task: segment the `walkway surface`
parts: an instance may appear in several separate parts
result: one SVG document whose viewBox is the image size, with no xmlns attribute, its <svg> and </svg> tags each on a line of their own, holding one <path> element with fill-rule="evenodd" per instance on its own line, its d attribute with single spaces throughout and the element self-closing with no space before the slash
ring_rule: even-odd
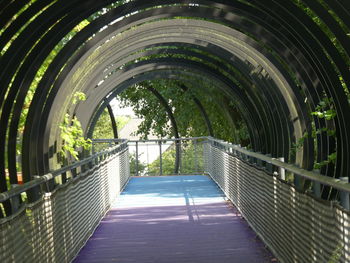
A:
<svg viewBox="0 0 350 263">
<path fill-rule="evenodd" d="M 137 177 L 132 178 L 116 204 L 102 221 L 91 238 L 75 260 L 74 263 L 105 262 L 140 263 L 217 263 L 272 262 L 274 259 L 237 211 L 225 198 L 222 192 L 208 176 L 163 176 L 161 177 Z"/>
</svg>

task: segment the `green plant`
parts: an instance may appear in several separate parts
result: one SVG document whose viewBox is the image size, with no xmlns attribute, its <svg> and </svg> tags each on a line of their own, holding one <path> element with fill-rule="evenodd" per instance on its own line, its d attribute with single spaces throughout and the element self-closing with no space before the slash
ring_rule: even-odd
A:
<svg viewBox="0 0 350 263">
<path fill-rule="evenodd" d="M 336 263 L 340 262 L 340 259 L 342 254 L 343 246 L 340 241 L 340 243 L 336 246 L 336 247 L 329 261 L 327 262 L 330 263 Z"/>
<path fill-rule="evenodd" d="M 309 138 L 313 138 L 315 145 L 317 146 L 316 136 L 320 134 L 325 133 L 331 137 L 335 137 L 336 133 L 335 129 L 332 129 L 328 127 L 324 127 L 316 129 L 314 122 L 313 124 L 311 133 L 305 132 L 302 137 L 299 138 L 297 142 L 292 145 L 290 152 L 291 156 L 295 155 L 297 151 L 301 150 L 303 146 L 306 139 Z M 333 120 L 336 116 L 336 112 L 334 106 L 333 99 L 326 96 L 324 96 L 322 100 L 318 103 L 314 111 L 309 114 L 320 119 L 324 119 L 327 121 Z M 314 169 L 319 169 L 326 165 L 331 163 L 335 164 L 337 156 L 336 152 L 328 154 L 327 159 L 314 163 Z"/>
<path fill-rule="evenodd" d="M 131 174 L 136 175 L 136 153 L 132 153 L 129 155 L 130 173 Z M 137 167 L 138 173 L 138 175 L 143 175 L 147 167 L 148 166 L 144 163 L 140 161 L 140 155 L 139 155 Z"/>
<path fill-rule="evenodd" d="M 91 148 L 91 140 L 83 138 L 84 133 L 82 129 L 80 122 L 75 115 L 72 119 L 67 112 L 64 117 L 63 122 L 59 126 L 61 133 L 61 138 L 63 141 L 61 152 L 62 156 L 64 156 L 67 160 L 69 157 L 69 155 L 75 159 L 75 161 L 79 159 L 78 155 L 81 148 L 88 150 Z M 81 92 L 77 92 L 73 95 L 73 99 L 72 103 L 75 104 L 79 102 L 77 101 L 82 101 L 86 100 L 86 95 Z"/>
<path fill-rule="evenodd" d="M 78 160 L 78 149 L 82 147 L 86 150 L 90 149 L 91 147 L 91 140 L 89 139 L 85 139 L 83 136 L 83 131 L 81 127 L 81 125 L 79 121 L 75 116 L 70 120 L 70 115 L 66 114 L 63 121 L 59 127 L 60 127 L 61 133 L 61 137 L 63 141 L 61 152 L 64 157 L 68 158 L 67 152 L 68 153 L 75 159 Z"/>
</svg>

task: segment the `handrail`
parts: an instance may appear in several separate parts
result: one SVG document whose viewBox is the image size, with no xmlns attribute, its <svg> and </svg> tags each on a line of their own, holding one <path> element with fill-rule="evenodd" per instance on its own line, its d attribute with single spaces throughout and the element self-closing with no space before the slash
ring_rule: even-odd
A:
<svg viewBox="0 0 350 263">
<path fill-rule="evenodd" d="M 137 140 L 128 140 L 129 143 L 142 142 L 156 142 L 163 141 L 161 142 L 174 141 L 189 141 L 193 140 L 206 139 L 211 138 L 206 136 L 202 136 L 200 137 L 181 138 L 165 138 L 153 139 L 141 140 L 143 139 Z M 124 140 L 122 139 L 93 139 L 92 142 L 95 143 L 101 143 L 118 142 Z"/>
<path fill-rule="evenodd" d="M 66 172 L 78 167 L 82 166 L 103 155 L 114 151 L 125 144 L 137 142 L 149 142 L 170 141 L 193 140 L 205 139 L 209 141 L 217 143 L 222 146 L 231 148 L 235 151 L 260 160 L 286 170 L 296 175 L 334 188 L 338 190 L 350 193 L 350 183 L 339 179 L 321 175 L 313 171 L 309 171 L 288 163 L 282 162 L 275 158 L 270 157 L 260 153 L 253 152 L 231 143 L 208 136 L 204 137 L 180 138 L 141 140 L 109 139 L 94 139 L 93 142 L 120 142 L 123 144 L 119 144 L 97 153 L 85 159 L 65 167 L 39 177 L 39 176 L 33 177 L 34 179 L 21 185 L 17 185 L 8 191 L 0 194 L 0 203 L 42 184 Z"/>
<path fill-rule="evenodd" d="M 20 194 L 40 185 L 51 180 L 60 175 L 66 172 L 82 166 L 89 163 L 97 158 L 106 154 L 112 153 L 123 146 L 125 146 L 128 142 L 126 139 L 120 140 L 122 144 L 117 145 L 92 155 L 80 161 L 73 163 L 69 165 L 46 174 L 42 176 L 33 176 L 34 179 L 30 181 L 20 185 L 15 185 L 15 187 L 7 191 L 0 194 L 0 203 L 4 202 Z"/>
<path fill-rule="evenodd" d="M 210 137 L 208 137 L 209 140 L 220 144 L 223 146 L 230 147 L 236 151 L 251 157 L 256 158 L 283 169 L 302 177 L 334 188 L 343 191 L 350 193 L 350 183 L 339 179 L 321 175 L 313 171 L 309 171 L 296 166 L 295 165 L 282 162 L 275 158 L 270 157 L 263 154 L 250 151 L 241 147 L 237 145 L 233 144 L 220 140 Z"/>
</svg>

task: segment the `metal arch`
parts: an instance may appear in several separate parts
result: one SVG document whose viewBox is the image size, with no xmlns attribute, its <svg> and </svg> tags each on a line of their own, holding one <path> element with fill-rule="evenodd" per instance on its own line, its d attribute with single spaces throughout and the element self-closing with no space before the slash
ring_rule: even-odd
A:
<svg viewBox="0 0 350 263">
<path fill-rule="evenodd" d="M 180 138 L 178 130 L 177 122 L 170 106 L 164 97 L 155 89 L 153 87 L 147 86 L 148 87 L 144 87 L 153 94 L 158 100 L 164 108 L 171 122 L 173 130 L 174 136 L 176 139 Z M 177 174 L 179 173 L 180 159 L 181 144 L 180 140 L 175 142 L 176 146 L 176 157 L 175 162 L 174 173 Z"/>
<path fill-rule="evenodd" d="M 203 56 L 196 53 L 190 52 L 185 52 L 178 50 L 170 50 L 166 53 L 169 54 L 184 54 L 190 56 L 190 57 L 195 56 L 202 59 L 214 64 L 218 62 L 216 61 L 214 61 L 208 57 Z M 137 53 L 138 56 L 133 57 L 132 59 L 137 59 L 138 61 L 141 57 L 142 56 L 148 56 L 153 54 L 157 54 L 158 52 L 162 53 L 162 51 L 160 50 L 156 50 L 154 51 L 150 51 Z M 223 70 L 231 74 L 233 74 L 233 72 L 228 68 L 221 64 L 222 70 Z M 244 70 L 246 71 L 246 75 L 248 75 L 250 74 L 249 70 Z M 246 86 L 247 91 L 249 89 L 251 88 L 248 86 Z M 118 67 L 118 65 L 114 65 L 114 67 Z M 243 63 L 241 62 L 241 64 L 245 64 Z M 113 70 L 112 68 L 110 71 Z M 107 70 L 106 75 L 108 72 Z M 277 113 L 279 113 L 278 110 Z"/>
<path fill-rule="evenodd" d="M 269 43 L 277 50 L 279 50 L 280 47 L 277 45 L 273 45 L 274 42 L 278 44 L 279 40 L 283 40 L 285 37 L 286 36 L 282 35 L 276 41 Z M 289 56 L 286 56 L 287 61 L 291 59 L 289 57 L 295 56 L 294 55 L 293 53 L 287 54 L 282 50 L 281 49 L 280 54 L 285 54 Z M 298 70 L 303 69 L 304 66 L 305 68 L 305 64 L 306 63 L 302 64 L 297 67 L 295 67 L 295 71 L 298 72 Z M 250 12 L 252 16 L 259 14 L 260 10 L 254 9 L 254 10 Z M 260 24 L 263 25 L 268 26 L 268 24 L 266 24 L 266 19 L 264 20 L 260 20 Z M 286 47 L 293 45 L 292 42 L 288 41 L 287 40 L 285 48 Z M 279 28 L 280 23 L 278 22 L 277 21 L 276 25 Z M 313 151 L 312 148 L 308 151 L 312 154 Z M 251 20 L 256 20 L 257 22 L 256 17 Z M 277 35 L 278 35 L 278 31 L 274 33 Z M 263 37 L 261 39 L 263 40 L 267 38 Z M 292 64 L 295 62 L 293 61 L 289 62 Z M 309 85 L 307 86 L 312 87 L 312 82 L 311 85 Z M 270 23 L 273 21 L 267 20 Z M 290 21 L 289 25 L 294 23 L 292 23 Z M 271 30 L 274 30 L 274 28 L 271 28 Z M 307 159 L 311 159 L 310 157 Z M 317 100 L 315 101 L 320 101 L 318 100 Z M 312 163 L 312 162 L 313 161 L 309 162 Z"/>
<path fill-rule="evenodd" d="M 110 104 L 108 103 L 110 102 L 105 101 L 107 110 L 108 110 L 108 112 L 111 122 L 113 133 L 115 139 L 118 139 L 118 134 L 117 125 L 114 115 L 113 110 Z"/>
<path fill-rule="evenodd" d="M 78 49 L 82 42 L 82 40 L 89 38 L 92 34 L 87 30 L 83 30 L 77 34 L 79 40 L 75 42 L 69 42 L 74 44 L 63 48 L 64 52 L 60 52 L 61 58 L 66 58 L 61 60 L 56 60 L 49 66 L 50 72 L 57 72 L 57 74 L 75 50 Z M 34 149 L 42 147 L 42 140 L 36 140 L 37 145 L 30 146 L 31 140 L 24 140 L 23 144 L 24 152 L 24 166 L 28 168 L 26 170 L 30 171 L 29 163 L 36 163 L 35 159 L 30 161 L 29 162 L 30 156 L 35 156 L 39 153 Z M 42 108 L 44 109 L 37 108 L 31 111 L 28 116 L 30 120 L 36 119 L 39 123 L 42 116 L 39 115 L 43 112 L 44 118 L 49 111 L 47 107 Z M 45 86 L 44 82 L 40 82 L 39 86 L 42 90 L 42 94 L 34 97 L 33 101 L 42 101 L 42 103 L 36 103 L 33 105 L 48 105 L 45 102 L 46 97 L 45 90 Z M 88 26 L 88 29 L 92 28 L 92 32 L 97 31 L 101 28 L 101 22 L 107 22 L 103 19 L 111 14 L 107 14 L 93 22 Z M 123 7 L 114 9 L 110 12 L 121 15 L 126 15 L 130 8 L 123 9 Z M 55 79 L 53 74 L 44 74 L 46 75 L 42 78 L 47 80 L 52 83 Z M 58 89 L 57 85 L 52 88 L 52 92 Z M 68 72 L 67 68 L 66 66 L 62 72 Z M 41 125 L 40 129 L 45 129 L 45 126 Z M 50 98 L 46 101 L 50 103 Z M 132 2 L 129 6 L 133 6 Z M 37 132 L 36 133 L 40 130 L 36 128 Z M 27 152 L 32 150 L 32 153 Z M 39 127 L 38 125 L 33 128 Z M 110 20 L 113 18 L 109 18 Z M 34 170 L 32 173 L 36 171 Z"/>
<path fill-rule="evenodd" d="M 315 13 L 327 26 L 332 32 L 342 46 L 342 47 L 345 51 L 348 57 L 350 57 L 350 41 L 349 37 L 347 37 L 345 32 L 342 29 L 337 21 L 332 17 L 328 11 L 323 8 L 323 7 L 319 2 L 310 0 L 303 0 L 308 7 L 315 12 Z"/>
<path fill-rule="evenodd" d="M 195 54 L 191 53 L 183 53 L 179 51 L 176 51 L 179 54 L 187 54 L 191 56 L 195 56 Z M 230 69 L 226 68 L 225 69 L 223 64 L 221 67 L 223 67 L 225 71 L 230 72 L 228 73 L 232 73 Z M 149 52 L 151 53 L 146 52 L 145 54 L 149 55 L 150 54 L 154 54 L 158 52 Z M 133 57 L 133 59 L 138 59 L 141 57 Z M 138 53 L 140 56 L 144 54 L 145 53 Z M 173 53 L 171 51 L 170 54 L 172 54 L 176 52 L 174 51 Z M 267 101 L 267 105 L 269 102 L 270 101 Z M 249 87 L 246 88 L 249 89 Z M 209 59 L 208 61 L 210 61 Z M 117 65 L 116 67 L 118 67 Z M 249 74 L 248 72 L 247 74 Z M 112 82 L 114 82 L 113 80 Z"/>
<path fill-rule="evenodd" d="M 281 23 L 290 28 L 292 26 L 287 21 L 293 17 L 293 26 L 294 36 L 301 42 L 303 42 L 303 46 L 300 47 L 300 51 L 310 57 L 309 62 L 314 63 L 313 68 L 318 70 L 316 73 L 316 79 L 319 81 L 327 95 L 333 98 L 335 102 L 337 113 L 337 117 L 335 121 L 338 143 L 337 151 L 338 155 L 335 176 L 338 177 L 341 175 L 349 174 L 350 165 L 348 161 L 349 160 L 350 148 L 349 135 L 348 131 L 350 127 L 350 115 L 346 113 L 350 110 L 345 94 L 339 82 L 339 79 L 323 49 L 327 52 L 334 61 L 348 86 L 350 75 L 345 63 L 337 51 L 328 38 L 313 22 L 305 13 L 295 6 L 288 2 L 283 6 L 276 2 L 272 8 L 267 9 L 258 3 L 255 3 L 273 16 L 284 17 Z M 311 36 L 306 43 L 302 37 L 311 32 Z M 309 51 L 304 51 L 306 46 Z"/>
<path fill-rule="evenodd" d="M 114 82 L 113 80 L 112 82 Z"/>
<path fill-rule="evenodd" d="M 153 63 L 158 65 L 158 70 L 165 69 L 169 69 L 180 68 L 178 69 L 186 68 L 192 70 L 199 66 L 198 71 L 209 76 L 211 75 L 213 79 L 213 69 L 208 69 L 204 72 L 204 67 L 193 62 L 191 64 L 188 62 L 179 64 L 180 60 L 172 63 L 165 61 L 163 62 L 164 66 L 160 67 L 160 61 L 155 62 Z M 110 81 L 111 83 L 115 83 L 114 86 L 118 86 L 118 80 L 122 82 L 122 79 L 128 79 L 128 78 L 132 79 L 139 74 L 143 74 L 147 70 L 144 68 L 140 69 L 136 68 L 137 69 L 133 71 L 129 70 L 127 71 L 128 75 L 121 77 L 117 75 L 113 75 L 113 77 Z M 244 109 L 248 108 L 248 110 L 243 112 L 243 114 L 249 114 L 249 119 L 257 121 L 257 119 L 251 116 L 258 116 L 250 113 L 253 107 L 249 107 L 245 106 Z M 231 96 L 234 94 L 237 94 L 238 90 L 228 89 L 227 88 L 227 92 L 230 92 Z M 144 67 L 148 67 L 152 71 L 152 64 L 147 63 Z M 217 77 L 217 81 L 219 82 L 223 80 L 223 77 Z M 225 84 L 228 86 L 234 86 L 229 80 L 225 80 L 231 84 Z M 86 113 L 87 109 L 81 108 L 80 111 Z M 95 103 L 97 106 L 99 99 L 95 99 Z M 255 132 L 259 132 L 257 128 L 255 128 Z M 85 101 L 90 104 L 94 102 Z M 82 125 L 86 122 L 82 120 Z M 259 138 L 255 135 L 255 139 Z M 251 105 L 248 101 L 245 102 Z M 256 127 L 263 127 L 258 125 Z M 86 115 L 87 117 L 90 113 Z M 107 93 L 111 91 L 105 92 Z M 90 108 L 91 110 L 94 108 Z M 242 110 L 242 105 L 241 108 Z M 78 115 L 78 110 L 77 113 Z"/>
<path fill-rule="evenodd" d="M 28 0 L 21 1 L 21 0 L 12 1 L 10 0 L 2 0 L 0 3 L 0 15 L 2 19 L 0 21 L 0 28 L 3 28 L 12 18 L 28 1 Z"/>
<path fill-rule="evenodd" d="M 11 109 L 11 105 L 14 104 L 14 107 L 12 111 L 13 116 L 10 122 L 9 133 L 11 138 L 16 138 L 19 120 L 21 114 L 22 108 L 25 98 L 25 94 L 27 93 L 29 86 L 23 87 L 23 83 L 31 83 L 36 71 L 39 69 L 40 62 L 37 63 L 37 58 L 39 57 L 44 58 L 48 55 L 50 51 L 63 36 L 53 31 L 47 33 L 43 38 L 43 39 L 31 52 L 27 57 L 26 61 L 21 65 L 20 69 L 16 75 L 12 85 L 14 87 L 19 87 L 19 90 L 12 89 L 7 96 L 4 106 L 4 110 L 1 116 L 1 124 L 8 123 L 10 116 L 10 111 L 5 109 Z M 10 178 L 14 178 L 16 180 L 16 158 L 9 158 L 8 162 Z M 15 156 L 16 152 L 15 141 L 9 141 L 8 146 L 8 156 Z M 0 128 L 0 134 L 5 131 L 6 125 L 4 125 L 2 130 Z M 46 46 L 50 47 L 47 49 L 43 48 Z M 35 66 L 30 67 L 33 63 Z M 29 72 L 26 68 L 30 68 Z M 24 178 L 27 181 L 26 175 Z M 67 21 L 68 23 L 68 17 L 66 17 Z M 74 24 L 73 25 L 67 27 L 72 27 Z"/>
<path fill-rule="evenodd" d="M 328 1 L 327 4 L 335 13 L 340 18 L 341 18 L 343 23 L 349 28 L 350 28 L 349 14 L 348 10 L 350 10 L 350 7 L 349 2 L 341 0 L 335 0 L 333 1 Z"/>
<path fill-rule="evenodd" d="M 144 72 L 143 74 L 137 75 L 136 75 L 128 80 L 124 81 L 121 85 L 117 86 L 115 90 L 111 93 L 108 96 L 105 100 L 110 101 L 121 92 L 127 88 L 128 87 L 138 83 L 142 81 L 156 79 L 163 79 L 165 78 L 170 79 L 174 79 L 178 81 L 187 81 L 182 79 L 179 73 L 174 73 L 174 71 L 172 70 L 161 70 L 163 71 L 153 72 Z M 90 138 L 95 125 L 101 113 L 104 106 L 102 103 L 96 110 L 95 109 L 92 117 L 91 117 L 88 125 L 87 126 L 87 137 Z"/>
<path fill-rule="evenodd" d="M 9 49 L 0 60 L 0 64 L 3 70 L 0 74 L 4 86 L 9 86 L 10 80 L 13 76 L 17 67 L 15 65 L 20 63 L 21 54 L 24 54 L 26 48 L 21 49 L 21 40 L 24 40 L 25 37 L 23 33 L 16 39 Z M 11 111 L 13 102 L 17 93 L 17 89 L 12 87 L 9 91 L 5 103 L 3 103 L 3 99 L 5 95 L 6 89 L 2 89 L 0 93 L 0 99 L 2 106 L 0 131 L 1 137 L 5 138 L 8 123 L 8 119 Z M 4 157 L 5 149 L 5 140 L 0 140 L 0 146 L 2 150 L 0 152 L 0 174 L 1 180 L 5 178 L 4 172 L 5 168 L 4 162 L 5 156 Z M 10 165 L 9 170 L 10 175 L 10 179 L 13 184 L 17 182 L 16 174 L 14 172 L 16 168 L 13 169 L 13 165 Z M 15 144 L 16 136 L 10 136 L 9 144 Z M 1 191 L 7 188 L 2 182 L 1 184 Z M 10 158 L 10 162 L 14 162 L 16 158 Z M 27 49 L 31 49 L 31 45 L 28 45 Z M 32 31 L 35 32 L 35 30 Z M 19 53 L 19 55 L 16 54 Z M 10 156 L 13 157 L 13 155 Z"/>
<path fill-rule="evenodd" d="M 344 134 L 344 132 L 348 132 L 348 127 L 346 126 L 342 126 L 338 126 L 338 131 L 339 129 L 339 127 L 341 127 L 343 131 L 342 130 L 342 134 Z M 344 164 L 344 161 L 347 161 L 348 157 L 347 159 L 346 156 L 342 158 L 344 159 L 342 160 L 341 161 L 339 157 L 339 162 L 341 162 L 341 164 Z M 339 105 L 338 106 L 339 108 Z"/>
<path fill-rule="evenodd" d="M 158 79 L 163 79 L 165 78 L 170 79 L 174 79 L 179 81 L 183 81 L 180 77 L 185 74 L 183 72 L 179 71 L 169 70 L 161 70 L 163 71 L 151 72 L 145 72 L 141 74 L 133 76 L 133 77 L 123 82 L 118 86 L 117 86 L 113 92 L 109 94 L 107 100 L 110 101 L 118 94 L 124 90 L 128 87 L 145 80 Z M 86 126 L 88 127 L 87 132 L 87 137 L 91 137 L 92 130 L 98 118 L 98 117 L 101 113 L 103 106 L 104 105 L 100 106 L 99 105 L 99 109 L 93 110 L 94 114 L 89 122 L 89 125 Z M 179 74 L 183 73 L 182 75 Z"/>
<path fill-rule="evenodd" d="M 4 70 L 0 74 L 5 86 L 8 84 L 16 69 L 16 64 L 20 65 L 21 61 L 21 56 L 24 56 L 26 52 L 30 50 L 32 45 L 29 42 L 35 43 L 37 39 L 33 37 L 27 37 L 32 34 L 35 35 L 36 31 L 39 38 L 41 37 L 39 29 L 42 28 L 44 33 L 52 26 L 49 24 L 58 21 L 53 16 L 48 19 L 43 15 L 42 15 L 27 27 L 14 42 L 6 53 L 5 53 L 0 62 Z M 24 73 L 25 69 L 22 64 L 20 68 L 24 69 L 21 73 L 17 73 L 15 81 L 8 93 L 5 104 L 3 105 L 3 109 L 1 117 L 1 127 L 0 131 L 2 135 L 6 132 L 10 110 L 15 97 L 17 93 L 21 95 L 16 101 L 19 105 L 24 99 L 26 89 L 22 89 L 20 93 L 16 87 L 16 82 L 26 83 L 22 80 L 27 73 Z M 9 147 L 9 156 L 15 156 L 15 147 L 10 147 L 16 143 L 14 139 L 17 137 L 12 135 L 13 133 L 17 134 L 17 124 L 19 117 L 17 113 L 17 116 L 13 114 L 12 131 L 10 134 Z M 16 169 L 14 164 L 15 158 L 9 158 L 9 169 L 11 181 L 16 183 Z M 48 52 L 52 48 L 43 49 L 39 50 L 34 48 L 31 54 L 36 57 L 41 52 Z M 3 156 L 4 151 L 2 149 L 0 157 L 1 161 L 0 168 L 2 173 L 4 169 L 3 165 L 4 155 Z M 57 13 L 59 14 L 59 8 L 55 9 L 52 5 L 48 10 L 52 11 L 51 15 Z M 1 100 L 3 100 L 6 90 L 5 88 L 1 93 Z M 25 57 L 31 66 L 34 61 L 30 61 L 30 56 Z M 28 67 L 34 75 L 35 68 L 28 66 Z M 16 112 L 20 111 L 22 107 L 15 107 Z M 49 44 L 54 38 L 54 34 L 48 42 Z M 5 148 L 2 140 L 1 143 L 1 148 Z M 76 15 L 71 17 L 79 21 Z M 39 59 L 47 57 L 43 54 Z M 46 36 L 52 34 L 50 31 Z M 41 23 L 38 22 L 41 17 Z M 66 26 L 69 26 L 69 22 Z M 58 34 L 56 38 L 60 35 Z M 70 22 L 74 21 L 74 19 Z M 67 29 L 68 33 L 69 29 Z"/>
<path fill-rule="evenodd" d="M 66 19 L 71 22 L 63 25 L 65 25 L 63 28 L 60 24 L 56 25 L 58 29 L 59 32 L 53 30 L 53 29 L 49 32 L 52 36 L 48 34 L 44 36 L 48 38 L 48 40 L 46 41 L 41 41 L 42 45 L 46 46 L 47 43 L 50 43 L 56 40 L 57 38 L 56 42 L 51 44 L 51 46 L 53 46 L 74 27 L 77 23 L 77 21 L 78 21 L 82 20 L 76 15 L 78 14 L 74 13 L 69 17 L 69 15 L 62 19 Z M 37 51 L 42 52 L 45 50 L 47 55 L 51 50 L 51 48 L 46 48 L 40 47 L 36 49 Z M 30 180 L 29 174 L 25 168 L 23 173 L 24 179 L 25 181 Z M 16 123 L 12 123 L 12 133 L 16 133 Z M 87 11 L 89 12 L 78 12 L 80 15 L 84 16 L 84 14 L 93 12 L 93 10 Z M 19 103 L 24 100 L 24 96 L 22 95 L 21 99 L 18 100 L 18 104 Z M 40 59 L 43 61 L 44 58 L 46 58 L 46 55 L 41 55 Z M 28 63 L 33 63 L 33 60 L 28 60 L 27 59 Z M 22 90 L 24 90 L 28 89 L 28 83 L 27 81 L 27 86 Z M 16 111 L 20 111 L 21 107 L 17 107 Z M 32 72 L 31 76 L 35 75 L 34 74 L 33 69 Z M 45 21 L 46 17 L 43 17 L 42 20 Z M 39 24 L 43 21 L 40 21 L 39 23 L 34 23 L 36 24 L 34 25 Z M 53 10 L 58 9 L 56 6 Z M 41 65 L 41 62 L 37 64 Z M 11 149 L 14 149 L 14 147 L 11 147 Z M 77 12 L 78 11 L 76 9 L 75 12 Z M 12 150 L 12 155 L 14 154 Z M 83 11 L 83 9 L 79 10 Z M 13 157 L 12 159 L 9 160 L 13 160 Z M 22 92 L 23 95 L 23 91 Z"/>
<path fill-rule="evenodd" d="M 2 50 L 6 45 L 27 22 L 36 14 L 51 2 L 51 0 L 46 0 L 42 1 L 37 1 L 33 3 L 30 7 L 21 13 L 19 17 L 11 23 L 1 35 L 0 42 L 0 50 Z M 6 15 L 10 13 L 10 11 L 5 11 Z M 0 24 L 0 29 L 4 26 Z M 23 3 L 26 1 L 17 1 Z M 0 16 L 3 18 L 3 15 Z M 0 21 L 4 22 L 3 20 Z"/>
<path fill-rule="evenodd" d="M 191 94 L 192 99 L 196 105 L 200 112 L 203 118 L 207 128 L 209 136 L 214 137 L 214 134 L 211 122 L 207 113 L 203 105 L 199 99 L 196 96 L 192 95 Z M 185 85 L 183 84 L 179 87 L 185 92 L 186 92 L 190 89 Z"/>
</svg>

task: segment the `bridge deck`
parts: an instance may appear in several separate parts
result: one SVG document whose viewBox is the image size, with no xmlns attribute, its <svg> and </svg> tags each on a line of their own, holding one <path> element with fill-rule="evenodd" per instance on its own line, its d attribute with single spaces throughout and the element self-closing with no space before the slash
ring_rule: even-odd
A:
<svg viewBox="0 0 350 263">
<path fill-rule="evenodd" d="M 116 204 L 102 221 L 100 225 L 74 262 L 82 262 L 87 263 L 92 262 L 171 263 L 188 262 L 195 263 L 218 262 L 222 263 L 231 262 L 269 262 L 274 261 L 273 256 L 266 250 L 264 246 L 237 211 L 225 198 L 221 191 L 211 179 L 205 176 L 166 176 L 162 177 L 142 177 L 132 178 Z"/>
</svg>

